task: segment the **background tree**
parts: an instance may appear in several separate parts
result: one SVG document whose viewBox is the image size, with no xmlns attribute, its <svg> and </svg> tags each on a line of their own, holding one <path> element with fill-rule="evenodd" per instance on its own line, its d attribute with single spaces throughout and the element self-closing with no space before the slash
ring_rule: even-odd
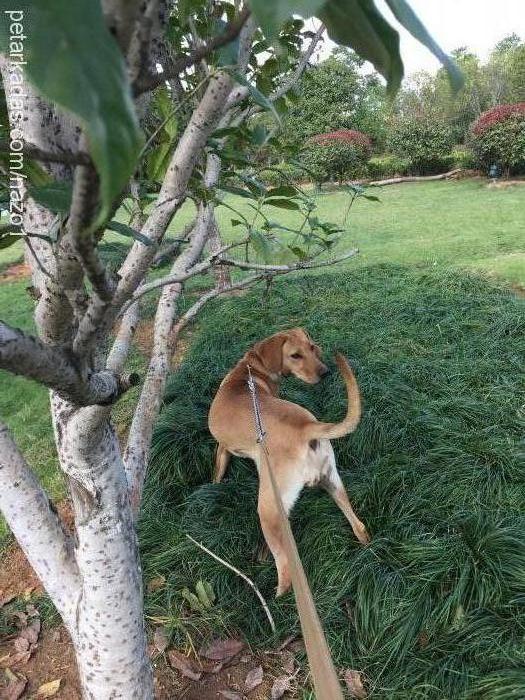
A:
<svg viewBox="0 0 525 700">
<path fill-rule="evenodd" d="M 250 220 L 239 214 L 239 238 L 225 245 L 219 239 L 214 207 L 228 205 L 220 195 L 247 162 L 231 143 L 264 143 L 270 135 L 250 127 L 250 116 L 262 107 L 277 116 L 286 105 L 285 97 L 303 71 L 321 32 L 306 37 L 291 15 L 317 13 L 334 41 L 353 47 L 386 76 L 391 93 L 399 87 L 403 75 L 397 35 L 370 1 L 283 4 L 275 0 L 251 0 L 250 4 L 195 1 L 182 4 L 80 0 L 22 0 L 5 14 L 0 37 L 2 80 L 9 112 L 11 153 L 3 158 L 3 172 L 9 179 L 12 206 L 18 192 L 23 199 L 24 219 L 21 229 L 10 215 L 0 232 L 0 246 L 22 236 L 31 266 L 37 336 L 31 336 L 0 321 L 0 367 L 48 386 L 58 462 L 70 489 L 75 519 L 75 538 L 68 535 L 38 480 L 5 427 L 0 430 L 0 510 L 51 597 L 72 637 L 85 698 L 152 698 L 152 673 L 147 655 L 142 603 L 142 580 L 135 533 L 154 423 L 157 418 L 177 334 L 208 300 L 229 289 L 240 289 L 273 275 L 314 266 L 316 256 L 328 248 L 338 231 L 311 216 L 312 202 L 299 191 L 272 192 L 249 178 L 239 190 L 251 203 L 255 214 Z M 153 349 L 125 446 L 119 444 L 112 421 L 112 411 L 121 396 L 142 378 L 125 371 L 131 342 L 140 314 L 140 299 L 156 290 L 160 291 L 153 332 Z M 188 197 L 195 201 L 196 217 L 167 275 L 153 278 L 149 273 L 170 224 Z M 273 256 L 280 232 L 264 212 L 280 205 L 303 212 L 304 225 L 295 232 L 298 242 L 285 250 L 290 263 L 260 262 Z M 183 315 L 177 309 L 183 286 L 192 277 L 226 266 L 244 271 L 234 284 L 211 285 Z M 134 240 L 117 272 L 102 262 L 98 247 L 108 227 Z M 401 22 L 455 71 L 403 0 L 386 0 Z M 38 161 L 28 185 L 16 168 L 14 141 L 24 142 L 24 157 Z M 129 208 L 136 229 L 113 217 L 122 206 Z M 234 256 L 236 247 L 259 252 L 259 259 Z M 15 53 L 24 33 L 24 65 L 16 65 Z M 264 93 L 256 86 L 265 82 L 271 89 Z M 139 127 L 140 119 L 148 135 L 146 140 Z"/>
</svg>

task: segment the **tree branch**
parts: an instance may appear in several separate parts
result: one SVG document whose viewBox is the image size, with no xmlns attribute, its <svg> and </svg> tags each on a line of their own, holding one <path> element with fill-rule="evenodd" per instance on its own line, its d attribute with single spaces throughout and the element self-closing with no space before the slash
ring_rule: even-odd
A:
<svg viewBox="0 0 525 700">
<path fill-rule="evenodd" d="M 154 243 L 160 243 L 173 216 L 183 203 L 187 195 L 187 185 L 197 160 L 209 137 L 216 127 L 223 112 L 227 97 L 231 89 L 231 78 L 223 72 L 211 77 L 206 91 L 199 105 L 193 113 L 187 127 L 179 140 L 169 165 L 158 197 L 141 232 Z M 154 257 L 156 250 L 156 246 L 146 246 L 136 242 L 132 247 L 119 272 L 120 278 L 115 294 L 104 320 L 104 328 L 109 329 L 123 309 L 124 305 L 133 294 L 141 282 Z"/>
<path fill-rule="evenodd" d="M 269 99 L 273 102 L 285 95 L 288 91 L 294 87 L 301 77 L 311 57 L 325 30 L 324 24 L 321 24 L 318 28 L 308 47 L 303 53 L 294 71 L 274 93 L 273 92 Z"/>
<path fill-rule="evenodd" d="M 26 142 L 22 151 L 23 155 L 38 161 L 49 163 L 58 163 L 66 165 L 92 165 L 92 160 L 88 153 L 82 152 L 73 152 L 69 151 L 53 152 L 45 150 L 31 143 Z M 2 140 L 0 143 L 0 153 L 9 153 L 9 142 Z"/>
<path fill-rule="evenodd" d="M 20 546 L 52 599 L 62 617 L 68 626 L 72 624 L 81 588 L 81 582 L 73 551 L 72 542 L 64 531 L 59 517 L 51 507 L 48 498 L 12 438 L 6 426 L 0 423 L 0 509 Z"/>
<path fill-rule="evenodd" d="M 147 91 L 150 91 L 163 84 L 167 81 L 175 78 L 186 69 L 210 55 L 212 52 L 234 40 L 239 34 L 242 28 L 250 15 L 249 7 L 245 7 L 235 19 L 227 25 L 224 31 L 211 39 L 207 43 L 197 47 L 185 56 L 182 56 L 174 60 L 167 70 L 155 75 L 151 74 L 138 80 L 134 86 L 134 92 L 135 96 Z"/>
<path fill-rule="evenodd" d="M 145 381 L 133 417 L 124 458 L 132 506 L 135 516 L 139 512 L 145 475 L 150 452 L 153 427 L 158 415 L 163 397 L 172 354 L 172 346 L 170 341 L 171 331 L 182 286 L 178 281 L 164 287 L 155 316 L 153 349 Z M 200 203 L 197 221 L 189 245 L 174 263 L 172 271 L 176 277 L 178 271 L 190 268 L 200 256 L 207 239 L 209 219 L 211 215 L 211 206 Z"/>
<path fill-rule="evenodd" d="M 58 346 L 49 346 L 36 337 L 26 334 L 22 330 L 13 328 L 0 321 L 0 368 L 37 381 L 78 405 L 84 406 L 96 404 L 105 405 L 113 403 L 126 391 L 138 381 L 137 375 L 121 376 L 109 370 L 97 372 L 87 371 L 83 373 L 75 362 L 74 357 Z"/>
<path fill-rule="evenodd" d="M 295 69 L 291 75 L 286 79 L 282 85 L 278 88 L 269 96 L 269 100 L 273 102 L 288 93 L 297 83 L 301 77 L 312 55 L 326 28 L 321 24 L 308 46 L 301 56 Z M 249 95 L 249 91 L 247 87 L 239 85 L 231 92 L 228 101 L 228 108 L 232 108 L 237 105 Z M 262 111 L 262 107 L 257 106 L 247 111 L 251 114 Z"/>
<path fill-rule="evenodd" d="M 138 303 L 133 303 L 128 309 L 121 320 L 120 326 L 117 335 L 107 359 L 106 368 L 114 372 L 120 373 L 123 369 L 128 356 L 132 341 L 139 319 L 139 307 Z"/>
<path fill-rule="evenodd" d="M 216 287 L 203 294 L 178 320 L 173 329 L 172 342 L 175 342 L 179 334 L 187 324 L 191 322 L 207 302 L 221 295 L 232 291 L 241 290 L 253 285 L 260 281 L 268 279 L 269 275 L 259 274 L 250 276 L 239 282 L 230 284 L 226 286 Z"/>
<path fill-rule="evenodd" d="M 174 267 L 168 276 L 154 280 L 148 283 L 143 284 L 135 293 L 132 298 L 123 308 L 123 312 L 127 311 L 130 305 L 138 300 L 147 293 L 168 285 L 185 282 L 192 277 L 208 272 L 215 264 L 221 264 L 220 256 L 224 253 L 234 248 L 245 244 L 250 239 L 246 238 L 238 242 L 226 245 L 201 262 L 195 264 L 181 272 L 179 270 L 182 268 L 178 264 L 180 258 L 178 258 Z M 173 272 L 174 269 L 178 271 Z"/>
<path fill-rule="evenodd" d="M 247 262 L 230 258 L 226 258 L 222 257 L 216 260 L 216 264 L 221 264 L 233 266 L 245 270 L 256 270 L 269 273 L 286 273 L 298 270 L 313 269 L 337 264 L 357 255 L 359 251 L 358 249 L 353 249 L 338 257 L 317 262 L 311 261 L 298 262 L 290 265 L 270 265 Z"/>
</svg>

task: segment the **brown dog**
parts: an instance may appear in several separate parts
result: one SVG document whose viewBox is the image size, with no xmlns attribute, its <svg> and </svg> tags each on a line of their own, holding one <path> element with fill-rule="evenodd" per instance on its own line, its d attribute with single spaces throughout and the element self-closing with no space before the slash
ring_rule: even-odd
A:
<svg viewBox="0 0 525 700">
<path fill-rule="evenodd" d="M 291 584 L 288 562 L 282 541 L 277 509 L 268 478 L 261 476 L 259 465 L 260 449 L 256 439 L 251 398 L 247 385 L 248 364 L 257 387 L 270 461 L 286 512 L 289 513 L 304 486 L 320 485 L 330 494 L 349 521 L 357 538 L 364 544 L 370 541 L 366 529 L 354 512 L 336 468 L 334 453 L 329 440 L 345 436 L 356 428 L 361 416 L 359 388 L 350 367 L 342 355 L 336 354 L 337 365 L 346 383 L 348 399 L 347 416 L 339 423 L 321 423 L 310 412 L 298 405 L 278 398 L 278 385 L 280 378 L 291 374 L 310 384 L 316 384 L 329 370 L 321 360 L 321 352 L 302 328 L 278 333 L 254 345 L 224 378 L 212 403 L 209 414 L 209 428 L 217 443 L 214 483 L 220 483 L 232 455 L 252 458 L 257 465 L 260 479 L 258 509 L 263 534 L 275 560 L 278 574 L 277 596 L 288 590 Z"/>
</svg>

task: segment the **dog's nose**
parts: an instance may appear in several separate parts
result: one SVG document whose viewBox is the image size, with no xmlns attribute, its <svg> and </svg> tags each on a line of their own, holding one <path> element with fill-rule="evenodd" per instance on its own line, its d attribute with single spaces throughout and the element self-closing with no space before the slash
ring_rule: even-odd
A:
<svg viewBox="0 0 525 700">
<path fill-rule="evenodd" d="M 320 376 L 323 377 L 324 377 L 329 374 L 331 370 L 327 366 L 323 366 L 323 367 L 320 372 Z"/>
</svg>

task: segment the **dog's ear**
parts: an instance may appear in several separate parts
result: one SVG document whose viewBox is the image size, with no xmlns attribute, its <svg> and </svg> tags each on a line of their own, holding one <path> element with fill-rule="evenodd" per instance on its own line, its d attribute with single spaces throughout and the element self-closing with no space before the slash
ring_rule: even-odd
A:
<svg viewBox="0 0 525 700">
<path fill-rule="evenodd" d="M 253 349 L 259 358 L 266 370 L 273 374 L 278 374 L 282 372 L 283 366 L 283 346 L 287 339 L 287 333 L 278 333 L 256 344 Z"/>
</svg>

